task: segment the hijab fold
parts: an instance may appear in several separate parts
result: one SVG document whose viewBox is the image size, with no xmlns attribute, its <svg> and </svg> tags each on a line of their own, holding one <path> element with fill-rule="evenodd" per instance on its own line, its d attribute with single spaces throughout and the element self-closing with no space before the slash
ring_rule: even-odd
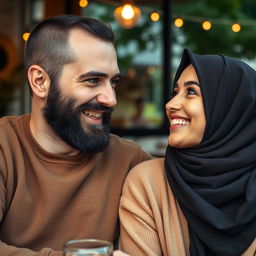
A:
<svg viewBox="0 0 256 256">
<path fill-rule="evenodd" d="M 166 151 L 165 166 L 166 175 L 170 186 L 178 200 L 184 215 L 188 222 L 190 238 L 190 256 L 239 256 L 248 248 L 256 237 L 256 71 L 243 62 L 238 60 L 221 55 L 197 55 L 185 49 L 174 80 L 175 85 L 183 70 L 190 64 L 194 65 L 198 77 L 202 94 L 206 120 L 206 126 L 203 138 L 200 144 L 190 148 L 175 148 L 168 146 Z"/>
</svg>

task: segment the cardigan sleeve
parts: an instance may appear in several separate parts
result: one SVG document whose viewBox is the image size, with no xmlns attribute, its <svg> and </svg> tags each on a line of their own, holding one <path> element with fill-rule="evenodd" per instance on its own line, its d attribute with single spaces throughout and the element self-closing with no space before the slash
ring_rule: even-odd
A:
<svg viewBox="0 0 256 256">
<path fill-rule="evenodd" d="M 148 189 L 150 189 L 144 182 L 145 180 L 136 169 L 139 169 L 141 165 L 139 163 L 129 174 L 124 185 L 123 192 L 120 203 L 120 207 L 119 211 L 121 224 L 120 237 L 119 243 L 120 249 L 129 254 L 133 256 L 140 256 L 144 255 L 151 256 L 158 256 L 162 255 L 162 251 L 156 225 L 154 215 L 151 206 L 154 205 L 154 198 L 148 198 Z"/>
<path fill-rule="evenodd" d="M 120 232 L 119 245 L 121 250 L 133 256 L 185 256 L 189 255 L 189 234 L 186 220 L 166 181 L 163 171 L 163 166 L 160 161 L 153 159 L 139 164 L 132 169 L 128 175 L 124 184 L 123 191 L 120 203 L 119 213 L 121 225 Z M 251 245 L 241 256 L 256 256 L 256 238 Z"/>
</svg>

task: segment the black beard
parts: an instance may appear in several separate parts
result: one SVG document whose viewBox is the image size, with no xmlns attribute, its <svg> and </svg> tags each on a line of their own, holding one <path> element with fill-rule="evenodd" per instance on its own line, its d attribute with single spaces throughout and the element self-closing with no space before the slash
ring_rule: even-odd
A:
<svg viewBox="0 0 256 256">
<path fill-rule="evenodd" d="M 43 109 L 43 113 L 45 118 L 48 123 L 59 137 L 69 145 L 74 148 L 82 152 L 90 154 L 94 154 L 103 151 L 107 146 L 109 142 L 110 125 L 111 115 L 113 109 L 99 104 L 87 103 L 75 108 L 75 100 L 71 98 L 65 97 L 62 96 L 60 91 L 56 86 L 52 85 L 49 94 L 46 105 Z M 89 125 L 83 128 L 81 124 L 81 116 L 84 110 L 100 110 L 105 111 L 104 113 L 102 125 Z"/>
</svg>

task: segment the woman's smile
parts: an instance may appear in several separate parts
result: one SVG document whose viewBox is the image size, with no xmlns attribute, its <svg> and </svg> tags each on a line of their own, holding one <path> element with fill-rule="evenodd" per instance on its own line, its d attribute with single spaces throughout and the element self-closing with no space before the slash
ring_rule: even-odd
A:
<svg viewBox="0 0 256 256">
<path fill-rule="evenodd" d="M 190 120 L 187 118 L 182 117 L 178 116 L 171 116 L 170 123 L 170 130 L 174 130 L 178 128 L 182 128 L 188 126 L 190 124 Z"/>
</svg>

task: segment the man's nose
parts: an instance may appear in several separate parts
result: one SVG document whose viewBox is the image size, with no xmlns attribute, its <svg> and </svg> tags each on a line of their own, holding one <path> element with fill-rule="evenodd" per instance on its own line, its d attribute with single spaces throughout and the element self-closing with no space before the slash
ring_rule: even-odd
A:
<svg viewBox="0 0 256 256">
<path fill-rule="evenodd" d="M 116 106 L 117 102 L 115 90 L 110 83 L 108 83 L 103 87 L 101 92 L 99 94 L 97 99 L 98 103 L 100 103 L 108 107 L 112 107 Z"/>
</svg>

